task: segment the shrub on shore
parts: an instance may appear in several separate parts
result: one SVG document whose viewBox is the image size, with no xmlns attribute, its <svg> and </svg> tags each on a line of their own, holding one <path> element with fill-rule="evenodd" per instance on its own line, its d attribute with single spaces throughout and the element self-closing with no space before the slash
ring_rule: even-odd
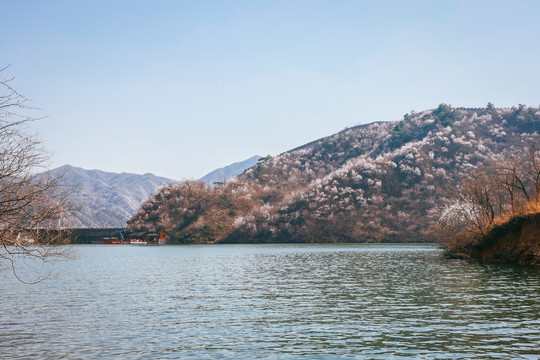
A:
<svg viewBox="0 0 540 360">
<path fill-rule="evenodd" d="M 477 171 L 463 185 L 456 200 L 446 206 L 440 219 L 442 233 L 446 240 L 446 255 L 450 257 L 463 258 L 469 258 L 488 261 L 496 259 L 500 261 L 538 263 L 540 258 L 540 253 L 536 254 L 535 249 L 539 241 L 540 226 L 535 230 L 529 226 L 531 221 L 540 216 L 540 153 L 537 146 L 533 145 L 529 150 L 529 156 L 523 161 L 508 158 Z M 527 247 L 531 252 L 532 256 L 526 256 L 525 260 L 515 256 L 507 256 L 505 261 L 505 254 L 496 254 L 497 250 L 488 251 L 490 246 L 499 248 L 508 254 L 515 252 L 512 248 L 522 248 L 524 242 L 530 243 Z M 524 236 L 521 227 L 528 226 L 526 238 Z M 506 242 L 504 246 L 497 243 L 502 241 Z"/>
</svg>

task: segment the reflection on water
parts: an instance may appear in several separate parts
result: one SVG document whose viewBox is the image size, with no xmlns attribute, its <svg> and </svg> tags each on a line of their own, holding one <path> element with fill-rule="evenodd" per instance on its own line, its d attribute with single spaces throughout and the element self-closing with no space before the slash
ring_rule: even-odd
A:
<svg viewBox="0 0 540 360">
<path fill-rule="evenodd" d="M 130 247 L 126 246 L 77 246 L 78 258 L 71 262 L 55 264 L 55 276 L 41 283 L 29 286 L 20 284 L 6 274 L 0 277 L 2 308 L 0 312 L 0 357 L 4 359 L 52 358 L 105 358 L 162 359 L 171 358 L 282 358 L 449 359 L 479 359 L 540 358 L 540 269 L 494 265 L 478 265 L 441 259 L 436 247 L 417 245 L 225 245 L 221 246 Z"/>
</svg>

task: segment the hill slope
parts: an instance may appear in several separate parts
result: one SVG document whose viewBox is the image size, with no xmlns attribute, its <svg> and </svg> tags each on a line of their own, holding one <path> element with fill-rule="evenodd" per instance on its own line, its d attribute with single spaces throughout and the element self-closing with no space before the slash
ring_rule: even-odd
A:
<svg viewBox="0 0 540 360">
<path fill-rule="evenodd" d="M 455 195 L 454 190 L 478 168 L 503 157 L 511 156 L 517 159 L 525 154 L 527 146 L 536 140 L 540 131 L 540 111 L 535 108 L 520 107 L 508 109 L 496 109 L 491 105 L 484 109 L 455 109 L 443 104 L 436 109 L 408 114 L 400 121 L 373 123 L 354 127 L 279 155 L 255 166 L 239 176 L 237 182 L 207 198 L 206 205 L 194 208 L 184 202 L 181 211 L 173 199 L 186 198 L 185 187 L 169 187 L 146 203 L 131 221 L 132 228 L 166 227 L 184 241 L 236 242 L 436 241 L 438 236 L 431 225 L 436 222 L 445 203 Z M 230 213 L 223 204 L 244 203 Z M 161 223 L 156 219 L 168 217 L 169 222 Z"/>
<path fill-rule="evenodd" d="M 169 183 L 173 180 L 149 174 L 142 175 L 125 173 L 114 173 L 97 170 L 88 170 L 66 165 L 47 172 L 54 177 L 61 176 L 60 183 L 63 187 L 75 191 L 67 198 L 74 208 L 63 225 L 73 227 L 120 227 L 125 226 L 126 222 L 140 206 L 142 202 L 148 199 L 159 187 Z"/>
</svg>

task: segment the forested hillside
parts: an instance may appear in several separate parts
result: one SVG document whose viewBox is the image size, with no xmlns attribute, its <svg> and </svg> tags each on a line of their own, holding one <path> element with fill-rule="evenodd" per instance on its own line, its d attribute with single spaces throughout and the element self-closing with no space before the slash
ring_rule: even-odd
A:
<svg viewBox="0 0 540 360">
<path fill-rule="evenodd" d="M 438 240 L 437 223 L 443 209 L 456 195 L 462 182 L 478 168 L 508 157 L 518 159 L 526 155 L 528 146 L 536 142 L 540 128 L 540 110 L 523 106 L 500 109 L 489 104 L 485 109 L 469 109 L 455 108 L 442 104 L 436 109 L 405 115 L 401 121 L 373 123 L 354 127 L 260 162 L 223 188 L 213 189 L 201 184 L 187 182 L 166 186 L 145 203 L 130 222 L 131 229 L 167 229 L 179 242 L 347 242 L 386 241 L 401 242 Z"/>
</svg>

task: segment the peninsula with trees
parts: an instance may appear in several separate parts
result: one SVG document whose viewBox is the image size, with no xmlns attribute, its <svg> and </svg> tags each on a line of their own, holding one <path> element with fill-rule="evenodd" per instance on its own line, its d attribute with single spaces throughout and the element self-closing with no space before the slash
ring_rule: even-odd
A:
<svg viewBox="0 0 540 360">
<path fill-rule="evenodd" d="M 453 256 L 490 260 L 486 257 L 472 255 L 471 251 L 491 242 L 505 228 L 517 222 L 534 223 L 540 173 L 536 173 L 540 127 L 540 109 L 521 105 L 510 108 L 497 108 L 491 104 L 484 108 L 455 108 L 445 103 L 434 109 L 406 114 L 401 121 L 378 122 L 352 127 L 273 157 L 266 157 L 231 181 L 214 187 L 193 181 L 185 181 L 164 186 L 144 203 L 128 223 L 131 231 L 167 230 L 173 240 L 179 243 L 350 242 L 444 242 L 446 234 L 453 234 L 448 244 L 448 253 Z M 528 250 L 532 255 L 524 255 L 508 261 L 532 263 L 538 260 L 536 231 Z"/>
</svg>

